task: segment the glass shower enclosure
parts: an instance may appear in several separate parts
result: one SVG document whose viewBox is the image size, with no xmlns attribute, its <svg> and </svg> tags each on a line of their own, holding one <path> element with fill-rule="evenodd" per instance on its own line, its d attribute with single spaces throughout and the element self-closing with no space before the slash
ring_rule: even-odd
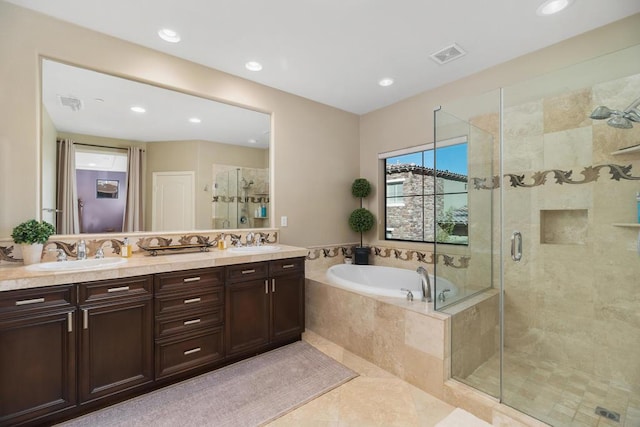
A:
<svg viewBox="0 0 640 427">
<path fill-rule="evenodd" d="M 640 191 L 640 123 L 633 120 L 640 111 L 632 105 L 640 96 L 640 46 L 634 46 L 475 98 L 450 104 L 435 113 L 436 142 L 456 120 L 459 128 L 478 128 L 492 136 L 494 166 L 469 173 L 469 198 L 479 197 L 476 193 L 491 193 L 491 215 L 474 215 L 474 205 L 469 206 L 469 227 L 491 227 L 491 245 L 481 241 L 484 250 L 475 250 L 472 231 L 469 237 L 469 264 L 486 263 L 481 281 L 492 285 L 458 306 L 445 307 L 452 316 L 451 331 L 452 377 L 499 399 L 503 403 L 554 426 L 640 425 L 640 227 L 635 197 Z M 467 275 L 469 281 L 478 281 L 477 275 Z M 436 246 L 436 253 L 447 249 Z"/>
<path fill-rule="evenodd" d="M 213 164 L 213 171 L 214 180 L 213 185 L 212 212 L 213 223 L 212 228 L 219 229 L 265 228 L 269 226 L 269 179 L 268 168 L 249 168 Z"/>
</svg>

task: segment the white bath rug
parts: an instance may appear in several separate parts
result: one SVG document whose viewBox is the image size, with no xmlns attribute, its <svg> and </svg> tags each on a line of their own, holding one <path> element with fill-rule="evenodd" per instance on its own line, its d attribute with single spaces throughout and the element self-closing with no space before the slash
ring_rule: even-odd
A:
<svg viewBox="0 0 640 427">
<path fill-rule="evenodd" d="M 437 423 L 435 427 L 491 427 L 491 424 L 486 422 L 466 411 L 460 408 L 457 408 L 444 419 Z"/>
</svg>

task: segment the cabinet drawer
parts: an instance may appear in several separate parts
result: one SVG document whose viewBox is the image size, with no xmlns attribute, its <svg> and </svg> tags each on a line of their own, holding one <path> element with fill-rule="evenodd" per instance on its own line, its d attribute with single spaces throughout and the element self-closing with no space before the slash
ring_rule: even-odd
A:
<svg viewBox="0 0 640 427">
<path fill-rule="evenodd" d="M 136 277 L 106 280 L 102 281 L 83 283 L 79 285 L 79 300 L 80 304 L 96 302 L 100 302 L 117 298 L 145 296 L 151 297 L 152 287 L 152 276 L 142 276 Z"/>
<path fill-rule="evenodd" d="M 161 340 L 156 342 L 156 379 L 164 378 L 199 367 L 204 366 L 224 358 L 223 332 L 223 328 L 219 327 L 210 331 L 200 334 L 190 336 L 175 340 Z"/>
<path fill-rule="evenodd" d="M 270 263 L 270 275 L 275 276 L 286 274 L 293 272 L 297 272 L 304 271 L 305 264 L 304 263 L 304 258 L 291 258 L 289 259 L 284 259 L 272 261 Z"/>
<path fill-rule="evenodd" d="M 224 304 L 224 287 L 218 287 L 209 292 L 192 292 L 176 295 L 172 295 L 156 297 L 155 304 L 155 311 L 156 315 L 160 315 L 183 312 L 190 312 L 206 310 L 211 310 L 219 306 Z"/>
<path fill-rule="evenodd" d="M 188 313 L 177 316 L 165 317 L 160 317 L 155 320 L 155 330 L 156 338 L 161 338 L 176 334 L 185 333 L 219 325 L 224 321 L 224 310 L 222 306 L 210 311 L 195 313 Z"/>
<path fill-rule="evenodd" d="M 224 285 L 224 269 L 221 267 L 219 268 L 199 269 L 169 273 L 164 273 L 156 275 L 155 280 L 155 288 L 156 294 L 191 291 L 197 289 L 206 289 Z"/>
<path fill-rule="evenodd" d="M 17 316 L 26 315 L 36 310 L 49 309 L 54 309 L 68 307 L 75 303 L 75 286 L 71 285 L 55 286 L 13 291 L 0 292 L 0 316 Z"/>
<path fill-rule="evenodd" d="M 269 273 L 268 262 L 261 262 L 257 263 L 252 263 L 227 266 L 227 280 L 230 282 L 245 281 L 261 279 L 267 277 Z"/>
</svg>

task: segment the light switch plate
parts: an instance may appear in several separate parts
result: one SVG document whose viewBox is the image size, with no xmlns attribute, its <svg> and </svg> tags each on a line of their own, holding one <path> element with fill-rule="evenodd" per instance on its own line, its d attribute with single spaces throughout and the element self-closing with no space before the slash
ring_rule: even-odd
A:
<svg viewBox="0 0 640 427">
<path fill-rule="evenodd" d="M 287 227 L 288 223 L 288 219 L 287 216 L 281 216 L 280 226 L 283 227 Z"/>
</svg>

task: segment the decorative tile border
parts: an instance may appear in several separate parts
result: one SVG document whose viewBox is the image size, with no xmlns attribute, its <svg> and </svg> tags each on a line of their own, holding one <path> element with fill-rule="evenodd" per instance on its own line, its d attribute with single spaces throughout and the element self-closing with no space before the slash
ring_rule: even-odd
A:
<svg viewBox="0 0 640 427">
<path fill-rule="evenodd" d="M 14 246 L 0 246 L 0 261 L 15 262 L 20 262 L 23 260 L 19 259 L 15 259 L 11 254 L 13 252 Z"/>
<path fill-rule="evenodd" d="M 256 237 L 264 238 L 265 243 L 273 244 L 278 242 L 278 231 L 268 231 L 270 232 L 248 230 L 239 232 L 236 230 L 229 230 L 235 232 L 218 232 L 203 234 L 192 234 L 172 236 L 166 235 L 154 235 L 142 236 L 137 239 L 134 244 L 134 252 L 141 252 L 140 246 L 160 245 L 165 246 L 170 246 L 177 237 L 178 244 L 205 243 L 210 243 L 215 246 L 221 238 L 230 239 L 246 240 L 246 234 L 252 231 Z M 100 247 L 104 250 L 106 256 L 119 256 L 122 248 L 124 244 L 123 240 L 113 238 L 85 239 L 88 257 L 93 256 Z M 49 251 L 61 250 L 69 257 L 77 258 L 77 252 L 76 247 L 79 239 L 83 239 L 83 235 L 75 235 L 73 241 L 55 240 L 50 240 L 45 243 L 43 250 L 45 254 Z M 0 246 L 0 262 L 4 261 L 9 262 L 22 262 L 22 259 L 15 257 L 13 253 L 14 245 L 6 246 Z M 129 236 L 133 240 L 137 236 Z M 111 251 L 107 251 L 110 247 Z"/>
<path fill-rule="evenodd" d="M 212 202 L 233 203 L 237 202 L 244 203 L 269 203 L 269 197 L 257 197 L 253 196 L 249 197 L 231 196 L 212 196 Z"/>
<path fill-rule="evenodd" d="M 532 183 L 525 183 L 525 175 L 511 174 L 504 174 L 504 178 L 509 178 L 512 187 L 530 188 L 546 184 L 547 182 L 547 175 L 551 173 L 555 179 L 555 184 L 584 184 L 597 181 L 600 176 L 600 169 L 608 168 L 611 175 L 610 179 L 618 181 L 623 180 L 640 180 L 640 177 L 631 175 L 632 164 L 625 166 L 613 164 L 603 164 L 605 165 L 590 166 L 584 167 L 580 173 L 585 178 L 581 180 L 576 180 L 572 179 L 573 170 L 564 171 L 559 169 L 553 169 L 535 172 L 531 175 Z M 483 189 L 495 189 L 500 187 L 500 180 L 498 176 L 490 178 L 471 178 L 474 188 L 478 190 Z"/>
<path fill-rule="evenodd" d="M 371 246 L 371 252 L 375 257 L 386 258 L 394 258 L 403 261 L 416 261 L 427 264 L 439 264 L 458 269 L 465 269 L 469 267 L 470 256 L 453 256 L 441 253 L 435 254 L 432 252 L 423 252 L 410 249 L 403 249 L 375 246 Z M 352 256 L 355 245 L 340 245 L 331 247 L 311 248 L 307 257 L 309 261 L 317 260 L 321 258 L 334 258 L 340 256 Z"/>
</svg>

